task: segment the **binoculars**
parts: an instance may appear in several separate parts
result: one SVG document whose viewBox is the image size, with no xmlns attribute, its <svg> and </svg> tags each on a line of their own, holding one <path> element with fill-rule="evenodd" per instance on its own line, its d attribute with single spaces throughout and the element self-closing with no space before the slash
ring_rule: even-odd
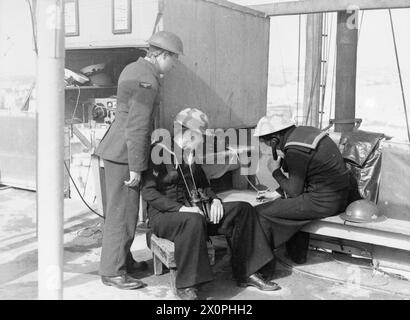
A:
<svg viewBox="0 0 410 320">
<path fill-rule="evenodd" d="M 193 189 L 191 192 L 191 205 L 194 206 L 198 207 L 204 214 L 208 222 L 210 217 L 211 204 L 211 200 L 205 193 L 203 189 L 199 188 L 200 189 Z"/>
</svg>

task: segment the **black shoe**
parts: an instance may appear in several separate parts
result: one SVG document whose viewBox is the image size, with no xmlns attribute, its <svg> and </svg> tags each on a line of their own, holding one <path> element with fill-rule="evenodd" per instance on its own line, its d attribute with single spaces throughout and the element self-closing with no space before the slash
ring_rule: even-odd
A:
<svg viewBox="0 0 410 320">
<path fill-rule="evenodd" d="M 147 262 L 143 261 L 140 262 L 134 261 L 132 264 L 127 266 L 127 273 L 130 274 L 134 274 L 143 271 L 147 270 L 148 266 Z"/>
<path fill-rule="evenodd" d="M 117 288 L 127 290 L 131 290 L 140 288 L 144 287 L 144 283 L 125 274 L 126 275 L 114 276 L 116 277 L 101 276 L 102 283 L 108 286 L 113 286 Z"/>
<path fill-rule="evenodd" d="M 272 260 L 260 269 L 259 268 L 258 272 L 265 280 L 269 281 L 275 277 L 276 273 L 276 258 L 275 256 Z"/>
<path fill-rule="evenodd" d="M 245 281 L 237 283 L 241 287 L 246 287 L 251 286 L 255 287 L 260 290 L 265 291 L 275 291 L 281 289 L 281 287 L 276 283 L 272 281 L 267 281 L 262 278 L 258 273 L 255 273 L 247 278 Z"/>
<path fill-rule="evenodd" d="M 195 288 L 190 287 L 188 288 L 180 289 L 176 289 L 176 295 L 182 300 L 197 300 L 198 298 Z"/>
</svg>

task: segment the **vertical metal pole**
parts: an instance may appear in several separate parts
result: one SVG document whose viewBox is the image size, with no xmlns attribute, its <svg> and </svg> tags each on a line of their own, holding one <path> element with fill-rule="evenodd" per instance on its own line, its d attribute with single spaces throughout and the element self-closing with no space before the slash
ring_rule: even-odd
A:
<svg viewBox="0 0 410 320">
<path fill-rule="evenodd" d="M 391 27 L 394 46 L 396 61 L 401 89 L 402 97 L 403 104 L 405 117 L 407 130 L 408 140 L 410 143 L 410 129 L 408 116 L 406 102 L 403 85 L 402 76 L 399 59 L 397 46 L 392 16 L 391 9 L 389 9 L 389 15 Z"/>
<path fill-rule="evenodd" d="M 335 120 L 342 120 L 355 119 L 356 78 L 357 56 L 358 30 L 357 28 L 353 28 L 348 26 L 349 19 L 352 14 L 345 11 L 340 11 L 337 16 L 337 48 L 336 71 L 335 109 Z M 346 124 L 335 124 L 335 132 L 353 131 L 354 123 L 348 123 Z"/>
<path fill-rule="evenodd" d="M 304 100 L 303 111 L 304 125 L 306 125 L 318 127 L 319 123 L 320 88 L 321 75 L 322 43 L 323 13 L 319 13 L 317 14 L 308 14 L 306 20 L 306 52 L 305 73 Z"/>
<path fill-rule="evenodd" d="M 64 152 L 64 63 L 65 57 L 63 0 L 42 0 L 37 3 L 37 12 L 38 16 L 37 23 L 38 46 L 37 75 L 37 207 L 38 219 L 38 287 L 39 299 L 63 299 L 63 226 L 64 196 L 63 170 Z"/>
</svg>

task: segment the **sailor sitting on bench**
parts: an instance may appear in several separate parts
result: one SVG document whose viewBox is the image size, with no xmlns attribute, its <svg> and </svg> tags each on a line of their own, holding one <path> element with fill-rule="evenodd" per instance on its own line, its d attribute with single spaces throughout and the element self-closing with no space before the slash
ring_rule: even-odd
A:
<svg viewBox="0 0 410 320">
<path fill-rule="evenodd" d="M 258 272 L 273 259 L 272 251 L 260 225 L 253 207 L 245 202 L 232 202 L 222 203 L 211 190 L 209 183 L 201 166 L 194 163 L 194 150 L 202 146 L 208 125 L 208 117 L 198 109 L 187 109 L 182 111 L 177 115 L 174 123 L 181 129 L 175 136 L 173 146 L 168 146 L 163 142 L 154 144 L 151 154 L 151 164 L 149 169 L 143 173 L 142 197 L 147 202 L 148 208 L 149 225 L 156 236 L 173 241 L 175 245 L 175 257 L 177 272 L 175 284 L 178 297 L 185 300 L 197 299 L 196 285 L 214 280 L 207 252 L 207 240 L 210 235 L 225 235 L 232 252 L 231 260 L 233 276 L 240 287 L 253 286 L 261 290 L 270 291 L 281 289 L 276 283 L 264 279 Z M 155 150 L 160 150 L 162 155 L 168 152 L 171 156 L 169 163 L 155 164 Z M 184 155 L 178 160 L 178 154 Z"/>
<path fill-rule="evenodd" d="M 270 147 L 272 151 L 272 161 L 268 162 L 268 167 L 283 193 L 283 198 L 261 204 L 257 209 L 261 225 L 273 248 L 279 247 L 282 243 L 286 243 L 287 252 L 293 261 L 300 264 L 306 262 L 309 242 L 309 234 L 297 231 L 310 221 L 339 214 L 345 210 L 349 200 L 351 178 L 338 147 L 325 132 L 311 126 L 297 126 L 290 118 L 273 115 L 263 117 L 256 127 L 254 136 L 259 137 L 260 141 Z M 289 173 L 286 177 L 283 172 Z"/>
</svg>

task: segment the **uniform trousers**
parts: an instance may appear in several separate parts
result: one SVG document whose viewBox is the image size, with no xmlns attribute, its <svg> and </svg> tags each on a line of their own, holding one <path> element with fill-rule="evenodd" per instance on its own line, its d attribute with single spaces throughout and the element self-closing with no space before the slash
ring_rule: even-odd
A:
<svg viewBox="0 0 410 320">
<path fill-rule="evenodd" d="M 233 277 L 237 280 L 244 280 L 249 276 L 256 272 L 273 259 L 272 251 L 259 223 L 255 210 L 251 205 L 245 202 L 223 202 L 224 216 L 218 224 L 207 223 L 202 215 L 192 212 L 167 212 L 159 213 L 150 218 L 150 225 L 154 234 L 174 242 L 175 246 L 174 254 L 177 268 L 176 283 L 176 288 L 185 288 L 213 280 L 213 275 L 208 256 L 206 243 L 208 236 L 217 235 L 225 235 L 231 250 L 232 255 L 231 260 Z"/>
<path fill-rule="evenodd" d="M 128 164 L 117 163 L 112 161 L 104 160 L 105 177 L 107 201 L 107 207 L 103 231 L 102 247 L 100 265 L 100 276 L 117 276 L 125 274 L 127 269 L 127 265 L 131 265 L 134 261 L 130 249 L 134 239 L 137 224 L 139 209 L 139 196 L 140 194 L 139 187 L 132 188 L 125 186 L 124 181 L 129 181 L 129 169 Z"/>
<path fill-rule="evenodd" d="M 348 189 L 337 192 L 319 193 L 304 193 L 296 197 L 285 199 L 281 198 L 271 202 L 264 203 L 256 207 L 261 225 L 272 247 L 276 248 L 288 240 L 299 230 L 306 224 L 315 219 L 319 219 L 335 215 L 344 211 L 347 205 L 348 195 Z"/>
</svg>

